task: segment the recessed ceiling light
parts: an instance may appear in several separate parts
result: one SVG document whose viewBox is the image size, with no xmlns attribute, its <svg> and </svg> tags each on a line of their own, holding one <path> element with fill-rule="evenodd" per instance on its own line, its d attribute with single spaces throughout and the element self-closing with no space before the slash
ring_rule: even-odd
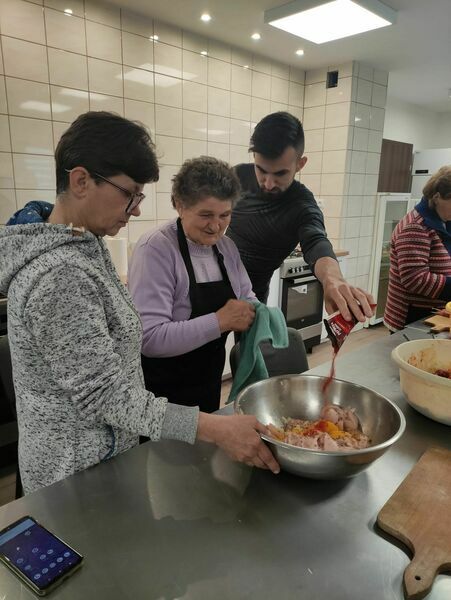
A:
<svg viewBox="0 0 451 600">
<path fill-rule="evenodd" d="M 208 52 L 204 50 L 200 52 L 201 55 L 206 56 L 208 55 Z"/>
<path fill-rule="evenodd" d="M 261 35 L 260 34 L 256 32 L 257 33 L 252 34 L 251 37 L 254 40 L 259 40 L 261 39 Z"/>
<path fill-rule="evenodd" d="M 249 67 L 249 65 L 244 65 L 243 67 L 244 69 L 248 69 Z"/>
<path fill-rule="evenodd" d="M 203 13 L 200 18 L 203 22 L 209 22 L 211 20 L 211 16 L 207 13 Z"/>
<path fill-rule="evenodd" d="M 375 29 L 387 26 L 395 22 L 397 13 L 393 10 L 378 0 L 334 0 L 327 2 L 323 0 L 294 0 L 294 1 L 279 7 L 265 11 L 265 22 L 273 26 L 318 44 L 354 35 Z"/>
<path fill-rule="evenodd" d="M 159 40 L 159 36 L 157 35 L 151 35 L 149 38 L 150 40 L 157 41 Z"/>
<path fill-rule="evenodd" d="M 304 50 L 300 49 L 296 50 L 296 55 L 301 56 L 305 55 L 304 54 Z"/>
<path fill-rule="evenodd" d="M 70 15 L 74 14 L 73 13 L 73 10 L 69 8 L 65 9 L 64 8 L 64 13 Z"/>
</svg>

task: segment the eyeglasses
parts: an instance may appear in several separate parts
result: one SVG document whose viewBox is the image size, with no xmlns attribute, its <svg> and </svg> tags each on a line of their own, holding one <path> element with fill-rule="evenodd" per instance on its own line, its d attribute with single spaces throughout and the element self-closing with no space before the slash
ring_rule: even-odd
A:
<svg viewBox="0 0 451 600">
<path fill-rule="evenodd" d="M 111 180 L 96 172 L 93 172 L 92 175 L 108 183 L 119 190 L 122 191 L 129 200 L 129 202 L 125 210 L 126 214 L 131 214 L 135 208 L 139 206 L 145 198 L 145 194 L 138 192 L 132 192 L 113 182 Z M 66 172 L 70 173 L 72 169 L 66 169 Z"/>
<path fill-rule="evenodd" d="M 131 214 L 133 210 L 139 206 L 145 198 L 145 194 L 141 192 L 132 192 L 115 183 L 96 172 L 92 172 L 94 176 L 108 183 L 123 192 L 129 200 L 129 202 L 125 210 L 126 214 Z"/>
</svg>

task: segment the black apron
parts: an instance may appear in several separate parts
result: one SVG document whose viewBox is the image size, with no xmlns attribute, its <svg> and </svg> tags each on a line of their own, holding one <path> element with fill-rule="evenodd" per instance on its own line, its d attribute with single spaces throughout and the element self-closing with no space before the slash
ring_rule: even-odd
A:
<svg viewBox="0 0 451 600">
<path fill-rule="evenodd" d="M 225 344 L 228 332 L 224 332 L 221 337 L 185 354 L 166 358 L 150 358 L 142 355 L 142 364 L 146 387 L 157 396 L 167 397 L 170 402 L 190 406 L 199 406 L 201 411 L 210 413 L 218 409 L 220 403 L 221 381 L 225 360 Z M 236 298 L 229 280 L 222 255 L 214 244 L 213 251 L 218 261 L 223 279 L 219 281 L 200 283 L 196 281 L 186 238 L 179 218 L 177 222 L 177 234 L 180 251 L 189 276 L 189 294 L 192 310 L 190 319 L 215 312 L 224 306 L 229 299 Z"/>
</svg>

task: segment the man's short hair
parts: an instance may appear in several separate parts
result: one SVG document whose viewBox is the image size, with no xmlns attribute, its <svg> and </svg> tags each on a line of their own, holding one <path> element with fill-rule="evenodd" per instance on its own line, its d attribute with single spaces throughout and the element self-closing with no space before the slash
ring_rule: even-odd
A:
<svg viewBox="0 0 451 600">
<path fill-rule="evenodd" d="M 302 156 L 304 149 L 304 133 L 302 124 L 300 120 L 290 113 L 281 111 L 270 114 L 266 116 L 257 124 L 251 137 L 251 143 L 249 151 L 258 153 L 269 159 L 273 159 L 277 158 L 283 154 L 287 147 L 293 147 L 298 155 Z"/>
<path fill-rule="evenodd" d="M 158 180 L 159 172 L 158 164 L 155 152 L 155 147 L 147 130 L 141 123 L 128 120 L 114 113 L 102 111 L 90 111 L 79 116 L 62 136 L 55 151 L 57 195 L 63 192 L 67 189 L 69 182 L 69 171 L 78 166 L 84 167 L 96 181 L 95 173 L 108 177 L 120 174 L 125 174 L 138 183 L 142 184 Z"/>
</svg>

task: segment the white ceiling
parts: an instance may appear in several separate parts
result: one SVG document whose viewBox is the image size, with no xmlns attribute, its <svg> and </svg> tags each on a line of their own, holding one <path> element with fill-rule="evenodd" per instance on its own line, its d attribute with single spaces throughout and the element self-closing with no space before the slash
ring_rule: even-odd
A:
<svg viewBox="0 0 451 600">
<path fill-rule="evenodd" d="M 448 91 L 451 87 L 451 0 L 386 0 L 386 4 L 398 11 L 398 19 L 394 25 L 348 38 L 319 45 L 306 41 L 265 24 L 263 14 L 266 9 L 284 4 L 285 0 L 128 0 L 126 4 L 129 9 L 206 36 L 282 62 L 298 66 L 305 70 L 338 64 L 355 60 L 389 72 L 388 95 L 412 103 L 435 112 L 451 112 L 451 100 L 448 96 Z M 207 24 L 200 21 L 201 12 L 210 12 L 213 20 Z M 263 38 L 257 42 L 253 41 L 249 35 L 258 30 Z M 294 51 L 302 47 L 306 54 L 302 57 L 297 57 Z M 113 4 L 124 6 L 124 0 L 110 0 Z"/>
</svg>

